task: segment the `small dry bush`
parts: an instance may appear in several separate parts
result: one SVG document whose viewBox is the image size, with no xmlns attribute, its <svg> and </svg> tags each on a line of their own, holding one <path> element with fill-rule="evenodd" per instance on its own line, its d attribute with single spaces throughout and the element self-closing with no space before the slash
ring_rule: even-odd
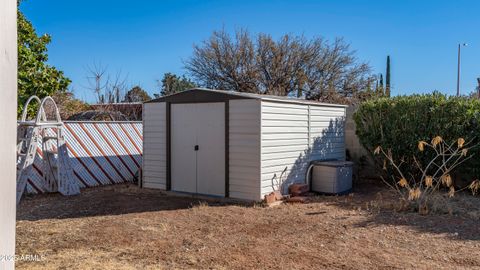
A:
<svg viewBox="0 0 480 270">
<path fill-rule="evenodd" d="M 453 211 L 449 204 L 449 200 L 454 197 L 456 193 L 465 189 L 469 189 L 474 195 L 478 193 L 480 189 L 480 180 L 475 180 L 468 186 L 462 189 L 456 190 L 453 183 L 451 173 L 466 161 L 470 159 L 469 151 L 473 146 L 469 146 L 470 142 L 465 142 L 464 138 L 459 138 L 455 141 L 451 143 L 447 143 L 440 136 L 436 136 L 430 142 L 420 141 L 417 146 L 420 152 L 429 151 L 433 151 L 432 155 L 432 159 L 423 165 L 416 156 L 413 156 L 414 164 L 420 173 L 413 173 L 401 167 L 405 163 L 403 159 L 396 161 L 393 156 L 391 149 L 384 150 L 380 145 L 374 150 L 374 154 L 384 156 L 384 169 L 387 170 L 387 166 L 392 166 L 396 174 L 391 176 L 390 181 L 382 178 L 385 183 L 399 194 L 401 199 L 399 203 L 399 208 L 406 210 L 412 208 L 425 215 L 430 212 L 445 213 L 452 213 Z"/>
<path fill-rule="evenodd" d="M 209 208 L 209 203 L 205 201 L 198 201 L 198 203 L 197 204 L 193 204 L 192 207 L 193 210 L 200 210 Z"/>
</svg>

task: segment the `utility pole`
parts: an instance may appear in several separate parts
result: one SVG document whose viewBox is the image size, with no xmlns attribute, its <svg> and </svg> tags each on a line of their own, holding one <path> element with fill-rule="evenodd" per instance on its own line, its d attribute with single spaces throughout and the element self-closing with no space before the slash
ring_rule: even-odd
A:
<svg viewBox="0 0 480 270">
<path fill-rule="evenodd" d="M 461 48 L 462 46 L 466 46 L 469 44 L 465 43 L 461 44 L 459 42 L 458 47 L 458 56 L 457 61 L 458 59 L 457 66 L 457 96 L 460 96 L 460 72 L 461 54 Z"/>
</svg>

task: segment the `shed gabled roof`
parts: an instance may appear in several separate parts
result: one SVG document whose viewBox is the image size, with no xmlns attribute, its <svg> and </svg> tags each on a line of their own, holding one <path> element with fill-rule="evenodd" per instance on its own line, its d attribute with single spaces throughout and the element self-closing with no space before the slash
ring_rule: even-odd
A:
<svg viewBox="0 0 480 270">
<path fill-rule="evenodd" d="M 230 90 L 217 90 L 201 88 L 195 88 L 170 95 L 151 100 L 144 103 L 169 102 L 177 103 L 188 102 L 218 102 L 233 99 L 258 99 L 277 102 L 288 103 L 307 104 L 320 106 L 343 107 L 347 107 L 347 105 L 324 103 L 291 97 L 281 96 L 266 95 L 242 92 L 238 92 Z"/>
</svg>

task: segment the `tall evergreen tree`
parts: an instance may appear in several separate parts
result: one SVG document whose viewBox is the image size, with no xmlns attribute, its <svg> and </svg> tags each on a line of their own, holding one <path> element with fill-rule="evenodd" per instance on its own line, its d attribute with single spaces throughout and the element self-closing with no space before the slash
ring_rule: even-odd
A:
<svg viewBox="0 0 480 270">
<path fill-rule="evenodd" d="M 390 97 L 391 93 L 391 89 L 390 80 L 391 76 L 390 71 L 390 56 L 387 56 L 387 60 L 386 75 L 386 82 L 385 95 L 388 97 Z"/>
<path fill-rule="evenodd" d="M 151 100 L 151 98 L 146 91 L 141 88 L 141 87 L 137 85 L 132 88 L 126 93 L 124 98 L 122 102 L 143 102 Z"/>
<path fill-rule="evenodd" d="M 478 86 L 476 87 L 477 93 L 477 98 L 479 98 L 480 100 L 480 77 L 478 78 L 477 79 Z"/>
<path fill-rule="evenodd" d="M 380 74 L 379 84 L 379 88 L 377 92 L 381 95 L 383 96 L 385 94 L 384 89 L 383 74 Z"/>
<path fill-rule="evenodd" d="M 159 80 L 158 82 L 161 88 L 160 95 L 160 96 L 164 96 L 169 95 L 197 87 L 195 83 L 185 76 L 177 76 L 176 74 L 170 73 L 165 73 L 163 78 L 160 82 Z"/>
</svg>

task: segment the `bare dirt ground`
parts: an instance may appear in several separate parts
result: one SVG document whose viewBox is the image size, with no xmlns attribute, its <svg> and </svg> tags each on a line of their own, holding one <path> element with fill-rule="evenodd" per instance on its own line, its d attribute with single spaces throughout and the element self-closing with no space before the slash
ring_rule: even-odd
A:
<svg viewBox="0 0 480 270">
<path fill-rule="evenodd" d="M 340 197 L 320 196 L 308 204 L 283 205 L 271 208 L 250 204 L 237 204 L 167 195 L 155 190 L 140 189 L 134 186 L 119 185 L 82 191 L 81 196 L 65 197 L 54 194 L 28 197 L 20 203 L 17 220 L 17 255 L 41 255 L 40 261 L 18 260 L 16 269 L 270 269 L 455 269 L 480 268 L 480 222 L 475 214 L 440 214 L 424 216 L 414 213 L 397 212 L 383 206 L 397 204 L 390 193 L 378 187 L 369 187 L 363 190 L 357 190 L 353 195 Z M 472 213 L 479 210 L 478 203 L 467 207 L 477 207 Z"/>
</svg>

